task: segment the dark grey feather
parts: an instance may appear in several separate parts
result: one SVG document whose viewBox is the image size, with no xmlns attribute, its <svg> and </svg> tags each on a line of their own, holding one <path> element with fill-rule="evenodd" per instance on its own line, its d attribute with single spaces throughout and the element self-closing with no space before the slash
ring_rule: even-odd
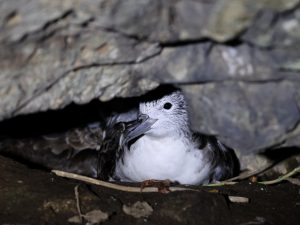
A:
<svg viewBox="0 0 300 225">
<path fill-rule="evenodd" d="M 210 182 L 220 181 L 228 179 L 238 174 L 240 169 L 239 161 L 233 149 L 230 148 L 221 143 L 215 136 L 211 136 L 198 133 L 193 133 L 193 141 L 197 143 L 200 151 L 205 151 L 205 156 L 208 162 L 212 163 L 212 167 L 210 177 Z"/>
</svg>

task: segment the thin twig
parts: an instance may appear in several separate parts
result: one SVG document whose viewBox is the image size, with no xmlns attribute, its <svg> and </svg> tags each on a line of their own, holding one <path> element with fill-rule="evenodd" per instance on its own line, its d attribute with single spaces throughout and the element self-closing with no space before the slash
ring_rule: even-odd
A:
<svg viewBox="0 0 300 225">
<path fill-rule="evenodd" d="M 263 167 L 253 171 L 246 171 L 239 174 L 238 176 L 234 177 L 231 178 L 226 180 L 226 182 L 239 180 L 243 180 L 253 176 L 255 176 L 264 172 L 272 168 L 273 168 L 274 165 L 275 164 L 270 162 L 268 163 L 264 166 Z"/>
<path fill-rule="evenodd" d="M 58 176 L 81 181 L 91 184 L 97 185 L 108 188 L 121 191 L 128 192 L 133 192 L 137 193 L 144 192 L 158 192 L 158 188 L 156 187 L 146 187 L 144 188 L 136 187 L 121 185 L 109 182 L 99 180 L 85 176 L 67 172 L 56 170 L 52 170 L 53 174 L 54 173 Z M 183 187 L 169 187 L 170 192 L 181 191 L 200 191 L 197 189 Z"/>
<path fill-rule="evenodd" d="M 259 182 L 257 183 L 268 185 L 275 184 L 280 182 L 288 178 L 293 176 L 294 175 L 298 173 L 300 173 L 300 166 L 298 167 L 297 167 L 290 172 L 282 176 L 281 176 L 274 180 L 266 181 Z"/>
<path fill-rule="evenodd" d="M 80 220 L 81 223 L 83 223 L 83 216 L 81 210 L 79 196 L 79 190 L 78 192 L 79 185 L 76 185 L 74 189 L 75 195 L 76 204 L 77 210 Z"/>
<path fill-rule="evenodd" d="M 228 181 L 224 181 L 222 182 L 212 183 L 208 184 L 204 184 L 203 186 L 210 187 L 216 187 L 228 185 L 233 185 L 239 182 Z"/>
</svg>

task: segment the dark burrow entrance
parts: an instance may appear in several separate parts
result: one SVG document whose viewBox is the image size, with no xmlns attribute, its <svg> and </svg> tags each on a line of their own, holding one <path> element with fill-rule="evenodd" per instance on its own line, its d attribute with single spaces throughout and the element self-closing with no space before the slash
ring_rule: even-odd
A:
<svg viewBox="0 0 300 225">
<path fill-rule="evenodd" d="M 70 179 L 59 177 L 52 173 L 48 167 L 55 165 L 58 169 L 63 168 L 73 151 L 72 146 L 79 149 L 83 142 L 90 140 L 91 136 L 84 136 L 86 129 L 97 138 L 101 138 L 104 118 L 114 112 L 119 113 L 136 106 L 141 99 L 155 97 L 160 94 L 159 89 L 154 92 L 140 98 L 116 99 L 105 104 L 95 100 L 85 105 L 72 104 L 61 110 L 44 112 L 16 117 L 0 123 L 0 148 L 18 149 L 18 154 L 0 151 L 0 165 L 1 169 L 0 178 L 0 224 L 52 224 L 85 223 L 95 224 L 99 223 L 108 224 L 237 224 L 298 224 L 300 217 L 300 187 L 285 180 L 273 185 L 266 185 L 255 182 L 256 177 L 239 181 L 235 185 L 214 186 L 210 187 L 204 186 L 191 187 L 195 189 L 164 194 L 157 192 L 136 192 L 122 191 Z M 280 161 L 290 156 L 299 154 L 299 149 L 291 148 L 284 151 L 277 151 L 267 152 L 265 156 L 275 161 Z M 258 179 L 271 179 L 276 178 L 277 174 L 271 174 L 275 177 L 262 176 Z M 128 187 L 140 187 L 140 184 L 121 184 Z M 97 142 L 87 147 L 97 147 Z M 77 216 L 82 213 L 82 220 Z M 34 159 L 34 163 L 28 159 Z"/>
</svg>

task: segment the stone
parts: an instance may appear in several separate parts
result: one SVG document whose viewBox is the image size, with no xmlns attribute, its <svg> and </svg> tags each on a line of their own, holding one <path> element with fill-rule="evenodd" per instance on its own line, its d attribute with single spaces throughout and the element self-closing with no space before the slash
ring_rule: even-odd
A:
<svg viewBox="0 0 300 225">
<path fill-rule="evenodd" d="M 72 1 L 68 0 L 57 1 L 45 0 L 2 0 L 0 6 L 0 121 L 22 115 L 50 110 L 60 110 L 72 103 L 80 105 L 87 103 L 94 99 L 109 101 L 119 97 L 124 98 L 140 96 L 162 84 L 173 84 L 183 89 L 189 102 L 191 119 L 194 129 L 200 132 L 217 135 L 228 145 L 244 153 L 255 153 L 264 151 L 269 148 L 300 146 L 299 113 L 299 79 L 300 13 L 299 0 L 264 0 L 259 2 L 234 0 L 207 1 L 201 0 L 130 0 L 126 1 L 118 0 L 107 1 L 103 0 Z"/>
</svg>

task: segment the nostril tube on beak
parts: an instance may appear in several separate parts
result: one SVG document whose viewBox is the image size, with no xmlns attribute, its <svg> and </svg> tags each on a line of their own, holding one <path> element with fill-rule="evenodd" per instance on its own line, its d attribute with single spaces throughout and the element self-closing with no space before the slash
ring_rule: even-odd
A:
<svg viewBox="0 0 300 225">
<path fill-rule="evenodd" d="M 141 114 L 137 117 L 139 118 L 135 121 L 132 121 L 126 132 L 125 138 L 123 143 L 125 144 L 134 139 L 142 135 L 151 129 L 151 127 L 157 120 L 158 119 L 153 119 L 148 116 L 149 115 L 143 114 Z"/>
<path fill-rule="evenodd" d="M 145 121 L 150 117 L 148 115 L 140 113 L 138 116 L 138 121 Z"/>
</svg>

